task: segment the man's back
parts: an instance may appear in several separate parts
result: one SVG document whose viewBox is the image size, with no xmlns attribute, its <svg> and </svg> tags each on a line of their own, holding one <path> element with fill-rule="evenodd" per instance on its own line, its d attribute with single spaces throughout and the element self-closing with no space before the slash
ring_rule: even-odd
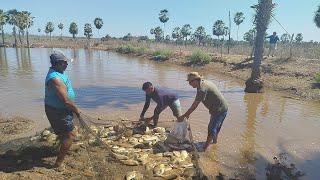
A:
<svg viewBox="0 0 320 180">
<path fill-rule="evenodd" d="M 178 99 L 178 95 L 164 88 L 159 88 L 157 87 L 152 94 L 148 95 L 151 98 L 159 105 L 162 106 L 166 106 L 171 104 L 176 100 Z"/>
</svg>

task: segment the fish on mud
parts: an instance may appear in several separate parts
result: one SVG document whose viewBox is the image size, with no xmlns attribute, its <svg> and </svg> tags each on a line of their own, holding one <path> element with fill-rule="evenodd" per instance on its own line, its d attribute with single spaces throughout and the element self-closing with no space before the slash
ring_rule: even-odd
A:
<svg viewBox="0 0 320 180">
<path fill-rule="evenodd" d="M 143 176 L 140 172 L 136 171 L 130 171 L 132 172 L 128 172 L 126 175 L 126 180 L 143 180 Z"/>
<path fill-rule="evenodd" d="M 131 166 L 135 166 L 139 165 L 139 162 L 135 160 L 129 159 L 127 160 L 121 160 L 121 162 L 125 165 Z"/>
</svg>

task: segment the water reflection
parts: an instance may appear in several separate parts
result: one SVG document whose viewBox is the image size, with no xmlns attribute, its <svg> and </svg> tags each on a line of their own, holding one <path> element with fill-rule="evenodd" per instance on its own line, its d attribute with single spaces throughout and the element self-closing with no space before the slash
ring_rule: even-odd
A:
<svg viewBox="0 0 320 180">
<path fill-rule="evenodd" d="M 17 69 L 18 72 L 16 72 L 22 75 L 31 74 L 33 73 L 33 71 L 32 64 L 30 56 L 30 49 L 28 48 L 15 48 L 16 53 Z"/>
<path fill-rule="evenodd" d="M 6 48 L 0 48 L 0 68 L 1 72 L 0 70 L 1 75 L 8 75 L 8 64 Z"/>
<path fill-rule="evenodd" d="M 240 164 L 242 167 L 246 167 L 246 166 L 255 162 L 255 156 L 254 158 L 255 152 L 255 139 L 257 123 L 256 117 L 257 119 L 257 110 L 259 105 L 262 101 L 263 99 L 263 95 L 261 94 L 247 93 L 244 96 L 244 102 L 246 105 L 247 116 L 246 117 L 245 131 L 241 134 L 241 142 L 240 153 L 241 157 L 240 160 Z"/>
<path fill-rule="evenodd" d="M 72 49 L 72 56 L 73 60 L 78 60 L 79 58 L 79 49 Z"/>
</svg>

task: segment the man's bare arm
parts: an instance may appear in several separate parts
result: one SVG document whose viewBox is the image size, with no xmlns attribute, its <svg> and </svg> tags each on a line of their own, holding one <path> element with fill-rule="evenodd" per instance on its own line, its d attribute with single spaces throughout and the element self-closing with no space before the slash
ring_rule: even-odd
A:
<svg viewBox="0 0 320 180">
<path fill-rule="evenodd" d="M 69 99 L 67 95 L 67 91 L 66 86 L 62 83 L 60 79 L 56 78 L 52 78 L 48 83 L 49 87 L 54 88 L 56 91 L 56 93 L 60 100 L 69 108 L 78 116 L 80 115 L 80 111 L 76 106 L 74 102 Z"/>
</svg>

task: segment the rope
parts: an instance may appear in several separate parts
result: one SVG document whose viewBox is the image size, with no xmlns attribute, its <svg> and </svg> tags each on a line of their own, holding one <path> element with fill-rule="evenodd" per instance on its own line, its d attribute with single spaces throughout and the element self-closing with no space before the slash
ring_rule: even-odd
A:
<svg viewBox="0 0 320 180">
<path fill-rule="evenodd" d="M 281 26 L 284 31 L 286 31 L 287 34 L 290 34 L 283 26 L 271 13 L 271 17 Z"/>
</svg>

